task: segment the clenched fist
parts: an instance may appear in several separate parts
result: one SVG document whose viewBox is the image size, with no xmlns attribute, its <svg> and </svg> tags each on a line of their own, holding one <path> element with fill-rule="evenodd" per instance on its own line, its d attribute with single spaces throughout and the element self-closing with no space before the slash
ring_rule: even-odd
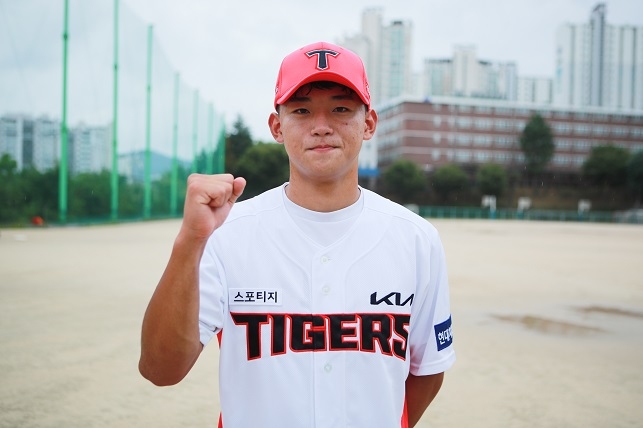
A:
<svg viewBox="0 0 643 428">
<path fill-rule="evenodd" d="M 234 204 L 245 188 L 246 182 L 242 177 L 234 177 L 230 174 L 205 175 L 201 174 L 192 174 L 188 177 L 183 219 L 180 234 L 189 240 L 206 241 L 214 231 L 223 224 Z"/>
</svg>

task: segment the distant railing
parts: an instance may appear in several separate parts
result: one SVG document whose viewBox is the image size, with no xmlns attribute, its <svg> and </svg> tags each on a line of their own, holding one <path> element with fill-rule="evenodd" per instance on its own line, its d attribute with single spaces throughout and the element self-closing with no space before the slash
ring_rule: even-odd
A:
<svg viewBox="0 0 643 428">
<path fill-rule="evenodd" d="M 473 207 L 457 207 L 449 206 L 445 207 L 435 206 L 420 206 L 418 214 L 424 218 L 431 218 L 472 219 L 506 219 L 525 220 L 558 221 L 603 222 L 634 223 L 643 224 L 643 210 L 633 210 L 622 212 L 593 211 L 580 213 L 572 210 L 532 210 L 522 211 L 507 209 L 501 209 L 493 211 L 488 209 Z"/>
</svg>

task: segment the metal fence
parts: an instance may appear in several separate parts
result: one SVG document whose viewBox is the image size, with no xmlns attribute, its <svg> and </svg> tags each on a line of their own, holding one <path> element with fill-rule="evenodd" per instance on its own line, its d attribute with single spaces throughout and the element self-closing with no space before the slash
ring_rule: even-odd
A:
<svg viewBox="0 0 643 428">
<path fill-rule="evenodd" d="M 523 211 L 504 209 L 492 211 L 488 209 L 474 207 L 434 206 L 421 206 L 414 209 L 420 216 L 427 218 L 474 219 L 500 219 L 525 220 L 591 222 L 611 223 L 615 222 L 620 223 L 630 223 L 643 224 L 643 209 L 639 209 L 615 212 L 599 211 L 581 212 L 570 210 L 529 210 Z"/>
</svg>

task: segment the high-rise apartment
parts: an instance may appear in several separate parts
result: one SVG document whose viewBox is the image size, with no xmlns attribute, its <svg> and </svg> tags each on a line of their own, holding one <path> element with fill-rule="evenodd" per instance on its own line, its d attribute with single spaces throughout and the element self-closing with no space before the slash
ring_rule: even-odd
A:
<svg viewBox="0 0 643 428">
<path fill-rule="evenodd" d="M 0 118 L 0 155 L 7 154 L 16 162 L 18 171 L 27 168 L 33 168 L 41 172 L 54 168 L 59 158 L 59 123 L 46 117 L 42 117 L 35 119 L 26 115 L 5 115 Z"/>
<path fill-rule="evenodd" d="M 112 155 L 110 142 L 111 128 L 106 126 L 87 126 L 82 124 L 69 130 L 69 170 L 73 174 L 97 172 L 110 169 L 112 161 Z"/>
<path fill-rule="evenodd" d="M 552 79 L 545 77 L 518 77 L 517 93 L 516 102 L 526 104 L 532 103 L 535 104 L 551 104 L 552 100 Z"/>
<path fill-rule="evenodd" d="M 412 61 L 411 51 L 412 33 L 412 24 L 408 21 L 398 20 L 383 28 L 382 37 L 381 63 L 380 67 L 381 71 L 381 80 L 379 88 L 381 102 L 405 95 L 411 95 L 413 86 L 411 69 Z"/>
<path fill-rule="evenodd" d="M 449 96 L 483 98 L 508 100 L 512 101 L 517 99 L 518 76 L 516 63 L 510 62 L 503 62 L 480 60 L 477 56 L 477 48 L 471 44 L 455 46 L 452 58 L 430 59 L 425 59 L 421 80 L 420 95 L 425 97 L 438 96 Z"/>
<path fill-rule="evenodd" d="M 412 25 L 409 21 L 396 20 L 387 25 L 383 25 L 382 12 L 380 8 L 370 8 L 363 11 L 360 33 L 342 39 L 339 44 L 357 53 L 363 60 L 369 79 L 372 105 L 377 106 L 395 97 L 410 95 L 413 91 L 411 47 L 412 43 Z M 377 174 L 377 151 L 375 139 L 363 143 L 359 159 L 360 175 L 364 176 Z"/>
<path fill-rule="evenodd" d="M 588 106 L 613 108 L 625 110 L 643 110 L 643 26 L 636 27 L 627 25 L 621 26 L 609 25 L 606 21 L 606 4 L 600 3 L 592 10 L 589 21 L 584 24 L 564 24 L 558 30 L 556 36 L 556 67 L 554 79 L 553 100 L 555 105 L 584 107 Z"/>
</svg>

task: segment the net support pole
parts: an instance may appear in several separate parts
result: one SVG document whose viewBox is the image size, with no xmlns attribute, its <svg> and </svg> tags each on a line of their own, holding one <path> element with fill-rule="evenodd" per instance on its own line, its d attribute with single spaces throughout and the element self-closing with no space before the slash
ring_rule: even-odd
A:
<svg viewBox="0 0 643 428">
<path fill-rule="evenodd" d="M 174 100 L 173 131 L 172 154 L 172 163 L 170 189 L 170 214 L 173 218 L 177 215 L 178 181 L 178 125 L 179 103 L 179 89 L 180 77 L 179 73 L 175 73 L 174 86 Z"/>
<path fill-rule="evenodd" d="M 119 0 L 114 0 L 114 26 L 113 79 L 113 109 L 112 132 L 112 158 L 111 179 L 110 183 L 111 191 L 111 220 L 114 221 L 118 219 L 119 185 L 118 181 L 119 177 L 118 168 L 118 70 L 119 66 L 118 59 L 118 48 L 119 40 L 118 36 L 119 4 Z"/>
<path fill-rule="evenodd" d="M 206 174 L 213 174 L 214 170 L 215 143 L 214 140 L 214 111 L 213 104 L 209 102 L 208 109 L 208 149 L 206 152 Z"/>
<path fill-rule="evenodd" d="M 66 224 L 67 218 L 67 210 L 68 170 L 68 140 L 67 117 L 67 75 L 68 53 L 68 17 L 69 1 L 65 0 L 64 5 L 63 50 L 63 70 L 62 93 L 62 106 L 61 131 L 61 144 L 59 174 L 59 221 Z"/>
<path fill-rule="evenodd" d="M 192 169 L 192 173 L 196 173 L 198 168 L 198 163 L 197 165 L 198 157 L 197 153 L 198 147 L 198 118 L 199 96 L 199 91 L 195 88 L 194 95 L 193 120 L 193 152 Z"/>
<path fill-rule="evenodd" d="M 149 24 L 148 29 L 147 52 L 147 73 L 146 96 L 146 137 L 144 183 L 144 196 L 143 217 L 148 220 L 151 216 L 151 204 L 152 200 L 151 189 L 151 105 L 152 83 L 152 56 L 153 34 L 153 26 Z"/>
</svg>

